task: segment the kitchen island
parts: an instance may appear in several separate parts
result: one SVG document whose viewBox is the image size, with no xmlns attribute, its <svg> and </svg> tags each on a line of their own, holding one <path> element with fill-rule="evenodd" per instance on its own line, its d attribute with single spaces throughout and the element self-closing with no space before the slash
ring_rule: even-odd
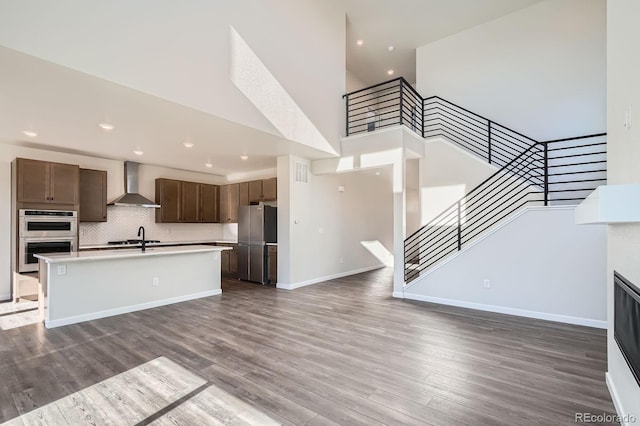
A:
<svg viewBox="0 0 640 426">
<path fill-rule="evenodd" d="M 144 252 L 138 249 L 105 250 L 64 253 L 39 254 L 40 283 L 46 296 L 46 310 L 44 306 L 45 297 L 39 297 L 45 327 L 51 328 L 155 307 L 205 297 L 221 294 L 220 252 L 231 248 L 199 245 L 195 246 L 147 248 Z"/>
</svg>

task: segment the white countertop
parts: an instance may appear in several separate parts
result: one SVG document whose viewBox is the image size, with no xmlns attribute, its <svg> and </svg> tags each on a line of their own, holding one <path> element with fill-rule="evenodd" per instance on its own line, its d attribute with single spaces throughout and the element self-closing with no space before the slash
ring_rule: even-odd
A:
<svg viewBox="0 0 640 426">
<path fill-rule="evenodd" d="M 158 243 L 146 243 L 146 247 L 159 247 L 175 245 L 189 245 L 212 244 L 214 243 L 219 244 L 237 244 L 237 241 L 225 240 L 200 240 L 196 241 L 165 241 Z M 119 250 L 129 248 L 133 248 L 137 245 L 115 244 L 93 244 L 91 245 L 84 245 L 79 247 L 79 250 L 106 249 L 117 249 Z"/>
<path fill-rule="evenodd" d="M 191 246 L 167 247 L 156 247 L 148 248 L 143 253 L 140 248 L 136 248 L 112 250 L 100 250 L 65 253 L 51 253 L 35 254 L 34 256 L 45 261 L 47 263 L 65 263 L 81 261 L 102 260 L 112 259 L 131 258 L 163 255 L 182 254 L 205 252 L 211 252 L 227 250 L 231 250 L 231 247 L 222 247 L 199 245 Z"/>
</svg>

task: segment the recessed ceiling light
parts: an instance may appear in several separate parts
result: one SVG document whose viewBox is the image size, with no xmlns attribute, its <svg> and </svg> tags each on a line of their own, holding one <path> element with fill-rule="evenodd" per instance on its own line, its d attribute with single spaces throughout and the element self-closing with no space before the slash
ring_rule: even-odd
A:
<svg viewBox="0 0 640 426">
<path fill-rule="evenodd" d="M 382 173 L 378 171 L 376 172 L 375 173 L 376 176 L 380 176 L 381 174 Z"/>
<path fill-rule="evenodd" d="M 364 44 L 364 40 L 360 39 L 359 38 L 356 42 L 356 43 L 358 46 L 362 46 Z"/>
<path fill-rule="evenodd" d="M 110 131 L 114 129 L 114 125 L 107 123 L 102 123 L 98 124 L 99 127 L 106 131 Z"/>
<path fill-rule="evenodd" d="M 394 74 L 394 70 L 393 69 L 389 69 L 388 71 L 387 69 L 387 73 L 390 77 L 391 76 Z"/>
<path fill-rule="evenodd" d="M 391 45 L 389 46 L 387 47 L 389 48 L 387 48 L 389 52 L 393 52 L 395 50 L 395 46 Z"/>
<path fill-rule="evenodd" d="M 133 151 L 134 154 L 140 156 L 144 154 L 144 150 L 143 152 L 141 149 L 137 149 Z"/>
<path fill-rule="evenodd" d="M 205 167 L 210 168 L 214 167 L 213 166 L 213 165 L 210 161 L 206 163 L 205 162 Z"/>
<path fill-rule="evenodd" d="M 243 160 L 248 160 L 249 157 L 246 155 L 242 155 L 239 157 Z"/>
<path fill-rule="evenodd" d="M 195 144 L 189 141 L 185 141 L 184 143 L 183 141 L 183 145 L 187 148 L 192 148 L 194 145 Z"/>
<path fill-rule="evenodd" d="M 26 130 L 22 131 L 22 133 L 29 137 L 37 137 L 38 135 L 38 133 L 34 131 Z"/>
</svg>

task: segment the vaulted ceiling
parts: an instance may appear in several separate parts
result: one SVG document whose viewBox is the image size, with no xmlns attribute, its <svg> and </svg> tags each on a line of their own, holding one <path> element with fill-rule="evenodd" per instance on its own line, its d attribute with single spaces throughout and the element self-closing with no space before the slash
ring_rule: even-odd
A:
<svg viewBox="0 0 640 426">
<path fill-rule="evenodd" d="M 197 6 L 188 2 L 180 5 L 180 16 L 171 16 L 176 4 L 153 1 L 154 9 L 145 9 L 141 3 L 124 2 L 100 5 L 69 0 L 54 4 L 46 0 L 5 0 L 0 5 L 0 56 L 0 142 L 140 162 L 222 175 L 274 168 L 277 156 L 291 154 L 313 159 L 331 156 L 331 149 L 301 144 L 281 129 L 259 108 L 229 83 L 229 26 L 226 14 L 247 14 L 241 7 L 209 3 L 212 13 L 208 17 L 189 15 Z M 308 51 L 307 57 L 284 51 L 264 60 L 277 77 L 287 73 L 295 75 L 301 62 L 313 73 L 314 48 L 326 49 L 330 46 L 340 46 L 339 53 L 346 54 L 346 68 L 366 85 L 391 78 L 385 73 L 389 68 L 413 82 L 415 78 L 415 49 L 419 46 L 528 6 L 540 0 L 329 0 L 296 0 L 288 10 L 274 10 L 261 0 L 254 4 L 265 9 L 254 17 L 246 16 L 238 28 L 260 52 L 274 48 L 269 28 L 261 27 L 261 17 L 270 12 L 271 21 L 289 22 L 285 36 L 295 39 L 300 51 Z M 317 74 L 282 82 L 286 92 L 297 101 L 301 110 L 334 147 L 339 144 L 339 122 L 344 117 L 340 97 L 344 88 L 334 83 L 345 77 L 325 74 L 319 69 Z M 341 30 L 304 27 L 315 14 L 346 17 L 346 30 L 341 19 Z M 103 121 L 113 122 L 117 128 L 108 133 L 96 126 Z M 201 46 L 188 45 L 189 41 L 208 38 L 206 55 Z M 44 131 L 36 138 L 27 137 L 22 132 L 34 127 Z M 324 94 L 322 84 L 324 80 L 334 79 L 330 86 L 340 90 Z M 314 91 L 329 100 L 322 105 L 307 92 Z M 127 44 L 146 47 L 134 57 Z M 88 19 L 96 7 L 105 15 Z M 145 152 L 141 158 L 132 153 L 134 148 Z M 182 144 L 188 140 L 195 144 L 188 150 Z M 218 95 L 214 108 L 206 102 Z M 215 57 L 226 65 L 215 67 Z M 241 160 L 240 155 L 250 155 L 250 160 Z M 363 39 L 362 47 L 355 44 L 356 39 Z M 396 47 L 392 53 L 386 49 L 389 45 Z M 214 167 L 204 168 L 209 160 Z M 215 83 L 224 79 L 226 86 Z M 182 34 L 187 27 L 192 33 Z M 344 63 L 344 56 L 336 55 Z"/>
</svg>

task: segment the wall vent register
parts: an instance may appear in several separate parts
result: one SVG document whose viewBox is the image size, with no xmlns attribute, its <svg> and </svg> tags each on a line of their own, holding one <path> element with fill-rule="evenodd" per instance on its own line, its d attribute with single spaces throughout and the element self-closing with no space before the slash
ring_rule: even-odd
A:
<svg viewBox="0 0 640 426">
<path fill-rule="evenodd" d="M 295 182 L 302 183 L 308 183 L 309 167 L 309 163 L 297 161 L 295 163 Z"/>
</svg>

